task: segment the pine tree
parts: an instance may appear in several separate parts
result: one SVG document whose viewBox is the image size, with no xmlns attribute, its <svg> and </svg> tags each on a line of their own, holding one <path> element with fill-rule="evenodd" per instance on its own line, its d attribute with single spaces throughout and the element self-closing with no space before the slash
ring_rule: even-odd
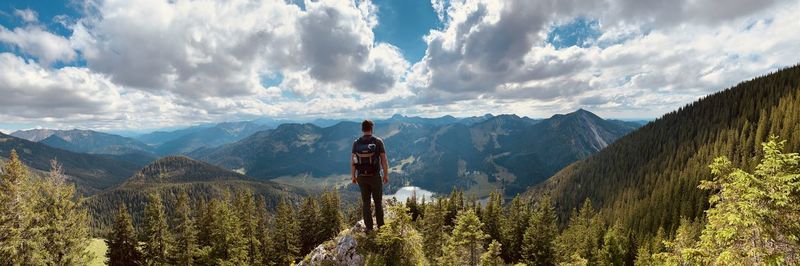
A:
<svg viewBox="0 0 800 266">
<path fill-rule="evenodd" d="M 263 195 L 259 195 L 257 202 L 257 209 L 258 221 L 257 236 L 260 242 L 262 243 L 260 252 L 262 261 L 260 264 L 263 265 L 271 265 L 275 262 L 274 260 L 277 256 L 273 251 L 273 243 L 272 239 L 270 235 L 270 223 L 266 208 L 266 200 Z"/>
<path fill-rule="evenodd" d="M 258 218 L 256 212 L 255 200 L 253 194 L 249 192 L 243 192 L 237 193 L 235 204 L 242 227 L 244 237 L 247 243 L 247 251 L 249 260 L 249 264 L 253 265 L 258 264 L 262 261 L 262 257 L 261 247 L 262 243 L 258 238 L 256 232 L 258 225 Z"/>
<path fill-rule="evenodd" d="M 665 231 L 663 227 L 659 227 L 657 231 L 656 230 L 656 235 L 652 238 L 649 244 L 649 250 L 651 254 L 657 254 L 663 252 L 667 251 L 666 250 L 665 241 L 666 243 Z"/>
<path fill-rule="evenodd" d="M 502 237 L 501 234 L 501 228 L 503 220 L 502 196 L 498 191 L 494 191 L 490 193 L 488 201 L 486 205 L 485 210 L 482 214 L 482 221 L 484 224 L 484 231 L 488 234 L 490 238 L 500 241 Z"/>
<path fill-rule="evenodd" d="M 0 173 L 0 264 L 14 264 L 32 265 L 45 263 L 46 252 L 43 247 L 45 240 L 43 234 L 45 229 L 42 213 L 34 210 L 35 199 L 28 196 L 37 189 L 36 185 L 29 177 L 29 171 L 19 158 L 17 152 L 12 149 L 8 160 Z"/>
<path fill-rule="evenodd" d="M 179 194 L 178 200 L 176 206 L 176 216 L 174 220 L 175 228 L 175 245 L 173 257 L 174 260 L 177 265 L 186 266 L 195 264 L 194 257 L 198 255 L 196 240 L 197 231 L 191 212 L 189 204 L 188 194 L 184 191 Z"/>
<path fill-rule="evenodd" d="M 755 135 L 754 140 L 756 143 L 753 144 L 758 144 L 757 149 L 757 154 L 759 157 L 763 155 L 762 150 L 761 143 L 768 140 L 766 135 L 769 125 L 768 126 L 769 120 L 767 116 L 767 112 L 761 112 L 759 116 L 758 124 Z"/>
<path fill-rule="evenodd" d="M 282 265 L 288 265 L 293 263 L 299 254 L 300 250 L 300 245 L 298 237 L 300 229 L 296 220 L 293 208 L 287 200 L 283 199 L 278 206 L 275 221 L 274 230 L 272 234 L 274 244 L 273 249 L 277 256 L 277 264 Z"/>
<path fill-rule="evenodd" d="M 711 180 L 701 182 L 700 188 L 715 191 L 708 200 L 712 206 L 707 212 L 707 224 L 702 232 L 699 245 L 701 253 L 707 255 L 703 262 L 710 264 L 720 264 L 775 265 L 800 261 L 800 201 L 800 156 L 796 153 L 786 153 L 782 151 L 786 141 L 778 141 L 776 136 L 772 136 L 769 141 L 763 144 L 763 159 L 752 174 L 734 167 L 726 157 L 717 158 L 710 167 L 715 177 Z"/>
<path fill-rule="evenodd" d="M 436 201 L 425 205 L 422 223 L 423 244 L 425 255 L 432 261 L 441 256 L 441 248 L 444 244 L 446 235 L 445 222 L 445 212 L 442 199 L 437 199 Z"/>
<path fill-rule="evenodd" d="M 323 230 L 322 228 L 327 221 L 322 220 L 320 216 L 320 212 L 314 197 L 306 197 L 304 200 L 299 212 L 299 227 L 303 229 L 300 230 L 301 254 L 306 254 L 319 244 Z"/>
<path fill-rule="evenodd" d="M 520 261 L 522 258 L 522 251 L 525 232 L 529 223 L 530 213 L 528 206 L 522 202 L 522 199 L 517 195 L 511 202 L 506 212 L 506 217 L 502 229 L 502 240 L 504 255 L 504 259 L 507 261 Z"/>
<path fill-rule="evenodd" d="M 419 198 L 418 200 L 416 193 L 416 190 L 412 190 L 412 195 L 406 199 L 405 205 L 407 209 L 408 209 L 411 216 L 411 221 L 414 222 L 418 221 L 418 219 L 422 214 L 422 210 L 421 206 L 423 206 L 418 202 Z M 423 198 L 423 203 L 421 204 L 424 204 L 424 197 Z"/>
<path fill-rule="evenodd" d="M 210 237 L 211 241 L 210 258 L 215 264 L 226 265 L 243 265 L 249 262 L 247 241 L 243 233 L 243 226 L 235 211 L 231 210 L 231 206 L 225 201 L 215 199 L 209 204 L 212 218 L 210 226 Z"/>
<path fill-rule="evenodd" d="M 214 220 L 211 203 L 206 201 L 202 197 L 196 204 L 196 208 L 198 211 L 196 222 L 197 230 L 197 253 L 195 257 L 196 264 L 205 265 L 215 264 L 215 260 L 212 256 L 212 239 L 211 235 L 212 231 L 212 225 Z"/>
<path fill-rule="evenodd" d="M 457 216 L 458 212 L 464 209 L 463 192 L 459 189 L 453 188 L 448 200 L 443 202 L 446 210 L 445 215 L 445 226 L 452 228 L 455 223 L 455 217 Z"/>
<path fill-rule="evenodd" d="M 163 265 L 167 264 L 170 250 L 170 238 L 168 225 L 166 220 L 166 216 L 161 197 L 156 193 L 151 193 L 148 197 L 148 203 L 144 211 L 144 223 L 143 234 L 144 244 L 143 257 L 146 265 Z"/>
<path fill-rule="evenodd" d="M 641 246 L 637 249 L 636 258 L 634 265 L 639 266 L 649 266 L 654 265 L 654 262 L 653 262 L 651 253 L 648 245 L 639 245 Z"/>
<path fill-rule="evenodd" d="M 414 228 L 412 224 L 408 209 L 403 204 L 397 204 L 388 207 L 389 217 L 394 216 L 394 219 L 389 220 L 377 233 L 375 240 L 375 250 L 379 255 L 381 264 L 392 266 L 396 265 L 400 266 L 405 265 L 426 265 L 427 261 L 423 251 L 422 238 L 419 233 Z"/>
<path fill-rule="evenodd" d="M 456 218 L 456 224 L 452 234 L 443 248 L 443 256 L 438 259 L 439 265 L 478 265 L 481 256 L 483 252 L 483 242 L 488 236 L 482 230 L 483 225 L 472 209 L 459 212 Z"/>
<path fill-rule="evenodd" d="M 602 221 L 596 216 L 590 200 L 587 199 L 579 211 L 572 214 L 567 227 L 556 239 L 556 244 L 559 257 L 559 261 L 565 262 L 578 263 L 584 260 L 593 265 L 598 263 L 596 254 L 599 248 L 600 242 L 603 236 Z"/>
<path fill-rule="evenodd" d="M 492 240 L 487 250 L 481 257 L 479 265 L 484 266 L 501 266 L 505 265 L 505 264 L 501 256 L 501 244 L 495 240 Z"/>
<path fill-rule="evenodd" d="M 10 265 L 22 263 L 18 259 L 23 245 L 22 232 L 23 221 L 20 220 L 22 216 L 19 212 L 24 209 L 21 195 L 22 183 L 27 177 L 27 171 L 25 167 L 19 159 L 15 150 L 11 150 L 10 160 L 3 166 L 0 185 L 2 190 L 0 194 L 0 259 L 3 265 Z"/>
<path fill-rule="evenodd" d="M 133 226 L 131 217 L 124 204 L 120 204 L 119 209 L 112 230 L 111 235 L 106 239 L 108 263 L 111 266 L 134 266 L 142 264 L 142 255 L 138 248 L 138 242 L 135 231 Z"/>
<path fill-rule="evenodd" d="M 558 235 L 557 220 L 554 208 L 550 204 L 549 198 L 545 198 L 539 202 L 531 217 L 529 224 L 524 236 L 523 251 L 522 256 L 529 265 L 555 265 L 557 261 L 555 247 L 555 240 Z"/>
<path fill-rule="evenodd" d="M 670 265 L 694 265 L 703 264 L 700 260 L 701 253 L 694 247 L 700 232 L 700 227 L 699 223 L 695 223 L 684 217 L 682 217 L 674 239 L 673 241 L 665 241 L 666 252 L 664 252 L 652 255 L 652 260 L 655 264 Z"/>
<path fill-rule="evenodd" d="M 320 218 L 324 225 L 321 227 L 320 234 L 317 240 L 320 243 L 338 235 L 342 228 L 343 216 L 341 212 L 340 199 L 337 191 L 333 190 L 334 191 L 327 191 L 322 194 L 320 201 Z"/>
<path fill-rule="evenodd" d="M 90 218 L 87 210 L 81 207 L 82 199 L 75 200 L 75 186 L 67 184 L 61 165 L 55 161 L 51 161 L 51 169 L 48 176 L 36 185 L 37 189 L 34 198 L 33 212 L 39 214 L 43 236 L 43 264 L 54 265 L 74 265 L 87 264 L 91 257 L 85 248 L 90 242 Z"/>
<path fill-rule="evenodd" d="M 615 225 L 607 230 L 603 239 L 603 244 L 599 253 L 600 265 L 624 265 L 625 263 L 628 252 L 627 234 L 620 223 L 615 223 Z"/>
</svg>

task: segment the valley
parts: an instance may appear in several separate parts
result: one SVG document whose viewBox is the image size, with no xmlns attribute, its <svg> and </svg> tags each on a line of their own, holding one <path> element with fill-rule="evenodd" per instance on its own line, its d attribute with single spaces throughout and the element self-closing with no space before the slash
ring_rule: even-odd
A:
<svg viewBox="0 0 800 266">
<path fill-rule="evenodd" d="M 486 251 L 502 261 L 534 261 L 529 255 L 536 237 L 546 238 L 550 256 L 534 258 L 565 263 L 587 261 L 591 264 L 617 259 L 632 264 L 683 261 L 707 262 L 705 255 L 678 255 L 701 243 L 727 249 L 732 247 L 705 236 L 721 229 L 710 221 L 729 221 L 714 208 L 728 208 L 727 212 L 745 215 L 744 210 L 728 207 L 728 201 L 715 198 L 720 193 L 739 193 L 770 188 L 730 182 L 734 176 L 765 176 L 765 181 L 785 191 L 786 199 L 755 191 L 750 197 L 770 197 L 769 201 L 762 200 L 735 204 L 766 204 L 765 214 L 778 221 L 795 217 L 794 205 L 763 203 L 795 198 L 800 188 L 793 186 L 798 154 L 782 152 L 800 149 L 800 67 L 796 66 L 745 82 L 695 102 L 643 125 L 638 123 L 604 119 L 584 109 L 539 120 L 513 115 L 425 118 L 397 115 L 376 122 L 375 135 L 383 137 L 390 160 L 391 181 L 383 186 L 384 198 L 391 214 L 389 228 L 402 227 L 405 233 L 382 230 L 378 237 L 408 238 L 405 245 L 452 246 L 441 230 L 464 235 L 459 226 L 468 222 L 493 242 Z M 325 254 L 314 246 L 339 245 L 348 236 L 370 242 L 348 226 L 359 221 L 359 188 L 349 182 L 347 160 L 353 140 L 359 135 L 357 122 L 341 121 L 325 126 L 309 123 L 284 123 L 271 128 L 246 121 L 143 135 L 136 139 L 88 130 L 28 130 L 0 136 L 0 158 L 4 165 L 4 179 L 20 174 L 27 183 L 19 189 L 36 188 L 43 198 L 62 195 L 68 204 L 75 195 L 84 195 L 85 213 L 85 227 L 93 237 L 89 251 L 95 254 L 120 249 L 118 238 L 144 228 L 145 235 L 156 226 L 168 226 L 167 217 L 178 217 L 176 230 L 191 221 L 193 227 L 204 228 L 197 243 L 213 250 L 218 237 L 233 239 L 255 233 L 248 243 L 263 248 L 268 236 L 284 240 L 249 263 L 291 263 L 304 254 Z M 420 261 L 441 260 L 449 254 L 444 250 L 407 254 Z M 398 251 L 367 248 L 359 256 L 395 256 Z M 775 251 L 793 260 L 794 243 Z M 490 253 L 493 244 L 508 247 L 504 252 Z M 737 185 L 744 188 L 730 192 L 718 188 Z M 685 236 L 686 246 L 668 246 Z M 618 254 L 604 253 L 613 247 L 625 251 Z M 162 136 L 172 140 L 157 143 L 154 136 Z M 309 232 L 326 232 L 317 236 L 298 228 L 313 228 Z M 72 213 L 81 211 L 75 205 L 66 205 Z M 199 254 L 198 260 L 221 255 Z M 170 143 L 187 143 L 174 150 Z M 53 158 L 61 168 L 51 170 Z M 778 210 L 790 214 L 780 219 Z M 49 191 L 70 191 L 54 195 Z"/>
<path fill-rule="evenodd" d="M 753 265 L 800 266 L 800 62 L 800 1 L 673 1 L 445 0 L 416 1 L 390 0 L 5 0 L 0 5 L 0 266 L 56 265 L 73 266 L 287 266 L 728 266 Z"/>
</svg>

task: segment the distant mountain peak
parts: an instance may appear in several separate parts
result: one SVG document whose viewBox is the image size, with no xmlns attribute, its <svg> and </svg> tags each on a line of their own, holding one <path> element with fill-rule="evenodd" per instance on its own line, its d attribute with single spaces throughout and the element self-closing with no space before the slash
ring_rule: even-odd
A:
<svg viewBox="0 0 800 266">
<path fill-rule="evenodd" d="M 572 118 L 578 118 L 582 117 L 591 119 L 592 120 L 604 120 L 604 119 L 597 115 L 589 111 L 582 108 L 580 108 L 572 112 L 564 114 L 557 114 L 553 115 L 550 119 L 552 120 L 556 120 Z"/>
<path fill-rule="evenodd" d="M 18 130 L 9 134 L 12 136 L 36 142 L 40 141 L 54 134 L 55 130 L 49 129 L 30 129 L 28 130 Z"/>
</svg>

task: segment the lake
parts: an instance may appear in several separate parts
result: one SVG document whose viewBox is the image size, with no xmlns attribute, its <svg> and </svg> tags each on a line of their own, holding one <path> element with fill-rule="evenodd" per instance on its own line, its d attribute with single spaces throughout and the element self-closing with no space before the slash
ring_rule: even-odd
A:
<svg viewBox="0 0 800 266">
<path fill-rule="evenodd" d="M 390 198 L 394 197 L 399 202 L 405 202 L 409 198 L 410 198 L 415 194 L 418 201 L 421 201 L 423 197 L 428 201 L 434 197 L 435 193 L 415 186 L 407 186 L 399 189 L 394 194 L 388 195 L 384 195 L 384 198 Z"/>
</svg>

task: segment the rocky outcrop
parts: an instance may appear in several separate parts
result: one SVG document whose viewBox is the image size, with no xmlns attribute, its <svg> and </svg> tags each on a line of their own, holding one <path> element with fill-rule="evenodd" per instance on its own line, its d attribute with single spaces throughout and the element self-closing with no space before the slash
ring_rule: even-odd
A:
<svg viewBox="0 0 800 266">
<path fill-rule="evenodd" d="M 358 242 L 356 238 L 356 234 L 363 234 L 365 230 L 363 219 L 355 224 L 352 228 L 343 231 L 340 235 L 333 239 L 316 247 L 306 258 L 297 265 L 302 266 L 331 265 L 345 265 L 349 266 L 364 265 L 365 259 L 363 255 L 357 253 Z"/>
<path fill-rule="evenodd" d="M 357 266 L 364 265 L 366 259 L 365 255 L 358 252 L 359 239 L 363 240 L 366 228 L 364 220 L 359 220 L 353 227 L 341 231 L 337 237 L 317 246 L 297 265 L 300 266 L 327 266 L 331 265 L 342 266 Z M 388 222 L 395 218 L 394 212 L 390 211 L 391 206 L 399 204 L 395 199 L 384 199 L 383 204 L 385 212 L 385 220 Z"/>
</svg>

